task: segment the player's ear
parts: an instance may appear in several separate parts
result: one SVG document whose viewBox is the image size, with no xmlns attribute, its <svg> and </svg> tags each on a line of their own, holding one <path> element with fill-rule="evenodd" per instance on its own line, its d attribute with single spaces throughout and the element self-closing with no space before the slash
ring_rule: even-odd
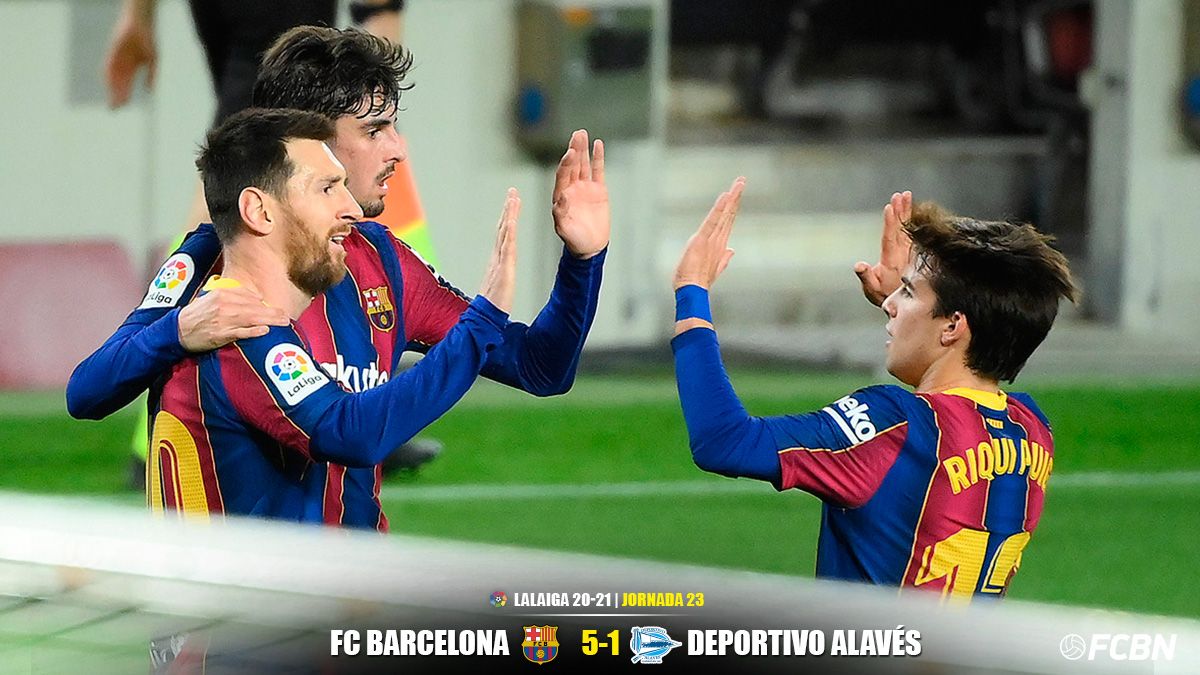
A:
<svg viewBox="0 0 1200 675">
<path fill-rule="evenodd" d="M 242 220 L 253 234 L 264 236 L 270 234 L 274 227 L 274 223 L 270 213 L 271 209 L 270 198 L 266 193 L 255 187 L 245 187 L 239 195 L 238 204 L 239 213 Z"/>
<path fill-rule="evenodd" d="M 942 346 L 951 346 L 961 341 L 964 345 L 969 344 L 971 330 L 966 315 L 958 311 L 954 311 L 944 322 L 940 337 L 940 342 Z"/>
</svg>

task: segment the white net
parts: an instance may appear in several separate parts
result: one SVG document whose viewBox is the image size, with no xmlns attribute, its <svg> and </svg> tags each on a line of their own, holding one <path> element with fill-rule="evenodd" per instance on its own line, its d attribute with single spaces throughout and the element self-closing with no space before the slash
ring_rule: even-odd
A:
<svg viewBox="0 0 1200 675">
<path fill-rule="evenodd" d="M 523 625 L 559 625 L 560 661 L 607 671 L 631 666 L 628 643 L 632 626 L 660 625 L 682 644 L 664 663 L 703 671 L 735 667 L 741 672 L 790 671 L 818 664 L 821 670 L 913 672 L 1200 672 L 1200 622 L 1012 602 L 955 608 L 885 590 L 782 576 L 345 531 L 253 521 L 190 525 L 152 519 L 140 510 L 87 501 L 0 494 L 0 673 L 136 673 L 150 670 L 150 644 L 169 652 L 171 636 L 202 635 L 209 644 L 202 672 L 383 672 L 445 669 L 475 662 L 463 657 L 329 657 L 332 629 L 493 629 L 506 632 L 510 656 L 489 659 L 483 667 L 492 671 L 533 667 L 520 655 Z M 921 632 L 919 656 L 837 658 L 832 649 L 835 631 L 891 630 L 899 626 Z M 820 630 L 826 637 L 822 657 L 735 656 L 737 650 L 753 643 L 752 630 Z M 619 631 L 622 655 L 584 656 L 582 630 Z M 692 653 L 708 638 L 715 644 L 731 635 L 724 657 Z M 498 608 L 490 601 L 495 591 L 505 591 L 507 602 Z M 633 606 L 597 606 L 614 598 L 632 601 Z M 685 606 L 654 606 L 678 595 Z M 686 606 L 696 593 L 703 593 L 703 606 Z"/>
</svg>

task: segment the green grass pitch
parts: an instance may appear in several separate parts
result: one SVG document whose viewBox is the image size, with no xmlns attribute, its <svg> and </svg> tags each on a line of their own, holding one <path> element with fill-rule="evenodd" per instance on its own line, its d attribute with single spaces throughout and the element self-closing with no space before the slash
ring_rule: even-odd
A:
<svg viewBox="0 0 1200 675">
<path fill-rule="evenodd" d="M 427 432 L 448 446 L 443 456 L 417 474 L 390 480 L 384 505 L 395 532 L 811 576 L 820 508 L 816 499 L 798 492 L 779 494 L 766 485 L 691 494 L 582 495 L 529 498 L 503 497 L 504 486 L 537 484 L 590 486 L 634 482 L 708 481 L 722 489 L 729 480 L 704 474 L 692 465 L 671 375 L 663 373 L 640 376 L 585 376 L 569 396 L 542 401 L 484 382 L 467 399 Z M 1195 564 L 1200 528 L 1200 443 L 1200 382 L 1122 386 L 1112 384 L 1036 382 L 1028 387 L 1056 425 L 1056 460 L 1045 512 L 1011 588 L 1012 597 L 1200 618 L 1200 591 Z M 0 470 L 0 489 L 62 494 L 104 494 L 136 502 L 123 488 L 133 414 L 126 411 L 100 423 L 72 421 L 61 410 L 61 395 L 6 394 L 0 397 L 0 445 L 7 459 Z M 870 381 L 868 377 L 739 371 L 732 378 L 752 414 L 808 411 Z M 1056 487 L 1054 478 L 1087 472 L 1194 474 L 1173 483 Z M 460 498 L 429 500 L 403 498 L 406 489 L 458 485 L 486 486 Z"/>
</svg>

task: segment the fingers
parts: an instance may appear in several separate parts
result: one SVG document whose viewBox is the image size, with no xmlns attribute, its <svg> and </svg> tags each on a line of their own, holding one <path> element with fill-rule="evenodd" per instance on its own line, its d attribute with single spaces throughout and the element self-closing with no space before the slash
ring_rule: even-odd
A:
<svg viewBox="0 0 1200 675">
<path fill-rule="evenodd" d="M 157 59 L 155 54 L 151 54 L 147 62 L 147 70 L 148 68 L 146 84 L 148 90 L 153 90 L 155 82 L 157 67 Z"/>
<path fill-rule="evenodd" d="M 263 325 L 233 330 L 231 333 L 233 340 L 240 340 L 259 337 L 266 335 L 269 330 L 268 326 Z"/>
<path fill-rule="evenodd" d="M 506 197 L 498 224 L 498 233 L 503 234 L 510 221 L 516 218 L 519 213 L 520 203 L 519 197 L 516 189 L 510 186 L 506 193 Z"/>
<path fill-rule="evenodd" d="M 574 165 L 576 152 L 574 148 L 569 146 L 565 153 L 561 158 L 555 173 L 555 181 L 552 196 L 552 202 L 557 203 L 563 190 L 567 188 L 573 181 Z"/>
<path fill-rule="evenodd" d="M 706 216 L 697 233 L 704 237 L 723 237 L 727 240 L 732 227 L 733 220 L 736 216 L 745 182 L 744 177 L 739 177 L 732 184 L 730 190 L 721 193 Z"/>
<path fill-rule="evenodd" d="M 889 235 L 896 236 L 902 231 L 903 224 L 911 219 L 912 209 L 912 191 L 906 191 L 902 193 L 893 193 L 884 211 L 885 236 Z"/>
<path fill-rule="evenodd" d="M 869 289 L 875 291 L 879 289 L 881 282 L 877 272 L 875 268 L 865 262 L 860 261 L 854 266 L 854 270 L 865 290 Z"/>
<path fill-rule="evenodd" d="M 854 270 L 860 281 L 864 297 L 870 302 L 878 306 L 882 301 L 885 294 L 882 289 L 883 283 L 876 268 L 863 261 L 860 261 L 854 265 Z"/>
<path fill-rule="evenodd" d="M 888 205 L 883 208 L 884 226 L 881 238 L 881 263 L 893 268 L 901 267 L 906 262 L 909 255 L 911 243 L 907 234 L 904 230 L 904 223 L 911 219 L 912 207 L 912 194 L 909 190 L 902 193 L 893 193 Z"/>
<path fill-rule="evenodd" d="M 117 65 L 111 56 L 106 64 L 105 72 L 109 95 L 109 101 L 110 107 L 115 108 L 119 107 L 127 101 L 130 95 L 131 89 L 131 79 L 126 77 L 124 73 L 120 72 Z"/>
<path fill-rule="evenodd" d="M 739 177 L 734 182 L 730 190 L 730 199 L 726 209 L 726 213 L 722 220 L 721 226 L 725 237 L 727 238 L 740 208 L 740 202 L 745 186 L 745 177 Z"/>
<path fill-rule="evenodd" d="M 716 274 L 719 277 L 726 269 L 735 253 L 733 249 L 726 249 L 723 253 L 717 267 Z"/>
<path fill-rule="evenodd" d="M 709 237 L 714 233 L 725 210 L 730 197 L 730 192 L 722 192 L 717 198 L 710 210 L 702 222 L 697 235 L 704 237 Z"/>
<path fill-rule="evenodd" d="M 518 221 L 522 203 L 517 190 L 510 187 L 508 191 L 508 197 L 506 201 L 506 226 L 510 234 L 515 235 L 516 226 Z"/>
<path fill-rule="evenodd" d="M 572 147 L 577 151 L 575 158 L 574 176 L 575 180 L 591 180 L 591 172 L 588 160 L 588 134 L 586 130 L 581 129 L 574 132 L 572 136 L 571 143 Z"/>
<path fill-rule="evenodd" d="M 180 343 L 188 352 L 201 352 L 218 348 L 236 340 L 266 335 L 271 326 L 288 326 L 291 319 L 282 309 L 265 305 L 260 295 L 243 287 L 227 289 L 220 289 L 202 296 L 182 309 L 179 316 L 179 331 Z"/>
<path fill-rule="evenodd" d="M 591 166 L 592 174 L 592 180 L 603 185 L 605 181 L 604 152 L 604 145 L 602 140 L 596 139 L 593 144 L 593 153 Z"/>
<path fill-rule="evenodd" d="M 252 305 L 254 311 L 248 318 L 248 322 L 257 323 L 269 326 L 286 326 L 290 324 L 290 318 L 285 311 L 280 308 L 266 305 L 259 301 Z"/>
<path fill-rule="evenodd" d="M 266 305 L 258 295 L 242 288 L 235 289 L 221 289 L 222 294 L 214 299 L 217 304 L 215 311 L 216 320 L 225 319 L 232 330 L 262 327 L 264 333 L 267 326 L 288 326 L 291 319 L 282 308 Z"/>
<path fill-rule="evenodd" d="M 521 206 L 519 196 L 515 188 L 509 188 L 506 202 L 505 213 L 501 223 L 501 229 L 498 237 L 496 255 L 496 283 L 492 286 L 489 298 L 499 308 L 506 312 L 511 311 L 515 289 L 517 245 L 516 229 Z"/>
<path fill-rule="evenodd" d="M 716 246 L 722 249 L 726 248 L 732 231 L 732 227 L 740 206 L 740 201 L 745 183 L 744 177 L 739 177 L 734 182 L 729 191 L 725 193 L 727 197 L 717 223 L 712 232 Z"/>
<path fill-rule="evenodd" d="M 500 221 L 496 247 L 499 261 L 506 265 L 515 259 L 515 248 L 516 228 L 521 206 L 521 202 L 518 192 L 515 188 L 509 187 L 504 208 Z"/>
<path fill-rule="evenodd" d="M 893 195 L 892 201 L 883 208 L 883 218 L 884 226 L 881 238 L 882 247 L 885 251 L 895 239 L 901 228 L 900 218 L 897 215 L 897 207 L 898 207 L 896 195 Z"/>
</svg>

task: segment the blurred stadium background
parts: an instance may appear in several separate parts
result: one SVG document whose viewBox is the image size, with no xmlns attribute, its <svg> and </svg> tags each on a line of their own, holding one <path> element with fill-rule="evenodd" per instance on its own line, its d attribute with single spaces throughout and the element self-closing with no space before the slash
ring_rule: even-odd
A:
<svg viewBox="0 0 1200 675">
<path fill-rule="evenodd" d="M 1193 0 L 988 0 L 984 1 L 660 0 L 408 0 L 405 37 L 417 63 L 400 118 L 443 274 L 468 291 L 475 288 L 489 252 L 488 236 L 508 185 L 525 195 L 517 317 L 530 318 L 544 300 L 558 255 L 547 206 L 551 172 L 544 160 L 580 125 L 607 141 L 615 232 L 599 311 L 579 382 L 566 398 L 539 402 L 484 382 L 429 432 L 448 448 L 434 464 L 385 486 L 384 505 L 397 533 L 811 577 L 819 510 L 816 499 L 700 474 L 691 464 L 669 367 L 670 274 L 680 248 L 718 193 L 737 174 L 749 179 L 734 240 L 738 256 L 715 292 L 715 312 L 736 385 L 754 414 L 806 411 L 881 377 L 882 322 L 859 295 L 851 264 L 877 255 L 881 207 L 892 191 L 906 189 L 970 215 L 1026 219 L 1059 236 L 1086 288 L 1083 307 L 1069 308 L 1014 388 L 1032 391 L 1056 425 L 1057 454 L 1047 510 L 1010 593 L 1014 598 L 1200 619 L 1196 532 L 1200 530 L 1200 309 L 1200 227 L 1200 87 L 1200 3 Z M 211 116 L 213 101 L 185 1 L 160 0 L 158 86 L 121 111 L 108 111 L 98 73 L 118 0 L 0 0 L 5 132 L 0 135 L 0 388 L 0 489 L 133 505 L 142 498 L 125 488 L 132 409 L 99 423 L 72 422 L 65 413 L 61 390 L 72 367 L 107 336 L 142 293 L 191 200 L 193 152 Z M 0 651 L 27 644 L 0 609 Z"/>
</svg>

